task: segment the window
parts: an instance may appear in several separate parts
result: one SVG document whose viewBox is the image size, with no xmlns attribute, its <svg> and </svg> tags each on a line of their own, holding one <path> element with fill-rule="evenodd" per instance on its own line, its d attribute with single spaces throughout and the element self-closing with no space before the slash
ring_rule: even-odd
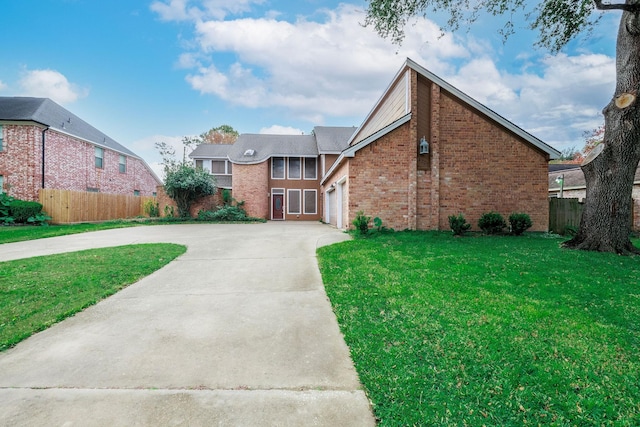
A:
<svg viewBox="0 0 640 427">
<path fill-rule="evenodd" d="M 287 190 L 288 196 L 288 206 L 287 210 L 289 214 L 301 214 L 301 199 L 300 201 L 301 194 L 300 190 L 292 190 Z"/>
<path fill-rule="evenodd" d="M 212 160 L 211 165 L 211 173 L 214 174 L 223 175 L 227 174 L 226 171 L 226 161 L 224 160 Z"/>
<path fill-rule="evenodd" d="M 119 157 L 119 172 L 122 173 L 126 173 L 127 160 L 126 157 L 127 156 L 121 155 Z"/>
<path fill-rule="evenodd" d="M 134 196 L 140 196 L 140 190 L 134 190 Z"/>
<path fill-rule="evenodd" d="M 203 168 L 203 160 L 195 160 L 195 166 L 197 170 L 202 170 Z"/>
<path fill-rule="evenodd" d="M 3 175 L 0 175 L 0 194 L 4 193 L 4 179 Z"/>
<path fill-rule="evenodd" d="M 313 180 L 317 179 L 317 159 L 315 158 L 305 158 L 304 161 L 304 179 L 308 179 Z"/>
<path fill-rule="evenodd" d="M 3 140 L 4 142 L 3 133 L 3 127 L 4 126 L 0 125 L 0 152 L 3 151 L 4 147 Z"/>
<path fill-rule="evenodd" d="M 316 206 L 317 194 L 317 190 L 304 190 L 304 214 L 316 214 L 317 212 Z"/>
<path fill-rule="evenodd" d="M 282 157 L 275 157 L 273 158 L 272 159 L 272 168 L 271 175 L 272 179 L 284 179 L 285 177 L 285 159 Z"/>
<path fill-rule="evenodd" d="M 87 192 L 98 193 L 100 189 L 92 187 L 87 187 L 86 190 Z"/>
<path fill-rule="evenodd" d="M 295 158 L 293 157 L 288 159 L 289 166 L 288 178 L 291 179 L 300 179 L 301 177 L 301 163 L 300 158 Z"/>
<path fill-rule="evenodd" d="M 103 168 L 104 164 L 103 160 L 104 156 L 104 149 L 99 147 L 95 147 L 95 166 L 98 168 Z"/>
</svg>

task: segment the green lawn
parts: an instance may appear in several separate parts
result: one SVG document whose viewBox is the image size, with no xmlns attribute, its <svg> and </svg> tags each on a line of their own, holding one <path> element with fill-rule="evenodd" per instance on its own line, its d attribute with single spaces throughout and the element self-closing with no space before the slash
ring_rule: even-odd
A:
<svg viewBox="0 0 640 427">
<path fill-rule="evenodd" d="M 117 228 L 131 227 L 146 224 L 146 222 L 128 221 L 109 221 L 100 223 L 88 223 L 65 225 L 37 226 L 0 226 L 0 244 L 22 241 L 73 234 L 95 231 Z"/>
<path fill-rule="evenodd" d="M 174 244 L 142 244 L 90 250 L 4 262 L 0 262 L 0 351 L 5 350 L 36 332 L 43 330 L 133 283 L 159 269 L 186 251 L 186 247 Z"/>
<path fill-rule="evenodd" d="M 590 426 L 595 425 L 640 426 L 640 258 L 560 249 L 561 240 L 540 235 L 454 238 L 449 233 L 427 232 L 404 232 L 380 235 L 321 248 L 318 253 L 323 280 L 363 384 L 381 425 L 521 426 L 526 425 Z"/>
</svg>

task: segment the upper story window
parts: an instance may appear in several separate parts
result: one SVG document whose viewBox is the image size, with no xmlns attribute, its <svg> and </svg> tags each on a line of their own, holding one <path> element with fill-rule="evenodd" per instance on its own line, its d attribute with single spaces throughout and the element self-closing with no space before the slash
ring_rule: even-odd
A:
<svg viewBox="0 0 640 427">
<path fill-rule="evenodd" d="M 298 157 L 290 157 L 288 160 L 288 178 L 291 179 L 301 179 L 301 159 Z"/>
<path fill-rule="evenodd" d="M 203 170 L 203 160 L 195 160 L 195 168 L 198 170 Z"/>
<path fill-rule="evenodd" d="M 231 162 L 227 160 L 211 160 L 211 173 L 218 175 L 232 175 Z"/>
<path fill-rule="evenodd" d="M 0 152 L 4 150 L 4 142 L 3 131 L 3 127 L 4 126 L 0 125 Z"/>
<path fill-rule="evenodd" d="M 119 172 L 122 173 L 126 173 L 127 165 L 127 160 L 126 156 L 122 155 L 119 155 Z"/>
<path fill-rule="evenodd" d="M 284 157 L 274 157 L 271 161 L 272 166 L 271 171 L 271 179 L 285 179 L 285 161 Z"/>
<path fill-rule="evenodd" d="M 95 147 L 95 166 L 98 168 L 103 168 L 104 166 L 104 149 L 100 147 Z"/>
<path fill-rule="evenodd" d="M 304 158 L 304 179 L 312 180 L 316 180 L 317 178 L 317 158 Z"/>
</svg>

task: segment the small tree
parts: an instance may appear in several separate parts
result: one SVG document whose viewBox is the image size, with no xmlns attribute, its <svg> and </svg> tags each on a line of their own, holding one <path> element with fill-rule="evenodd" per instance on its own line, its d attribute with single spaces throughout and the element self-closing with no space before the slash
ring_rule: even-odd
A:
<svg viewBox="0 0 640 427">
<path fill-rule="evenodd" d="M 184 163 L 180 163 L 166 168 L 165 184 L 164 188 L 167 195 L 176 202 L 178 209 L 179 216 L 183 218 L 190 217 L 190 209 L 192 203 L 202 197 L 215 194 L 217 189 L 215 183 L 215 178 L 207 172 Z"/>
</svg>

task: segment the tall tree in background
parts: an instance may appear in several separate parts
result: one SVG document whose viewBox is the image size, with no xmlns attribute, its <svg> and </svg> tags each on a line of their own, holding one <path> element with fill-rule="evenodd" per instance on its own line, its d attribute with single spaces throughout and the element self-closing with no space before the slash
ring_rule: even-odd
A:
<svg viewBox="0 0 640 427">
<path fill-rule="evenodd" d="M 622 10 L 617 39 L 616 52 L 616 89 L 611 101 L 604 108 L 605 129 L 603 142 L 595 147 L 581 164 L 586 180 L 586 200 L 579 231 L 573 239 L 565 243 L 565 247 L 579 249 L 627 254 L 640 252 L 630 241 L 633 178 L 640 159 L 640 113 L 637 99 L 640 86 L 640 0 L 628 0 L 616 3 L 604 3 L 600 0 L 545 0 L 538 3 L 519 0 L 370 0 L 364 25 L 373 26 L 378 34 L 400 44 L 404 38 L 404 27 L 409 21 L 419 16 L 425 17 L 432 12 L 443 12 L 450 17 L 443 29 L 455 30 L 473 24 L 482 12 L 505 18 L 505 24 L 499 31 L 505 38 L 514 33 L 514 20 L 519 16 L 532 19 L 530 28 L 539 32 L 538 45 L 556 53 L 581 33 L 593 31 L 601 15 L 595 11 Z"/>
<path fill-rule="evenodd" d="M 212 128 L 196 137 L 184 137 L 182 141 L 185 146 L 193 149 L 197 146 L 204 143 L 209 144 L 233 144 L 238 139 L 239 133 L 230 125 L 223 124 L 217 127 Z"/>
</svg>

